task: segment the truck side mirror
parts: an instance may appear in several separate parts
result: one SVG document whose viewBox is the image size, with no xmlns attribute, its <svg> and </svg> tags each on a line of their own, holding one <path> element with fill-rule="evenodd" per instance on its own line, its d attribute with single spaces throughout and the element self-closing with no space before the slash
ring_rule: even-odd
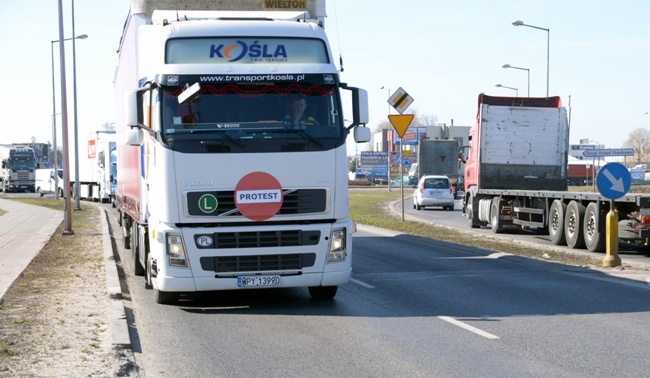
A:
<svg viewBox="0 0 650 378">
<path fill-rule="evenodd" d="M 354 130 L 354 139 L 356 143 L 362 143 L 369 142 L 371 138 L 371 132 L 369 128 L 364 126 L 363 127 L 359 126 L 356 126 Z"/>
<path fill-rule="evenodd" d="M 351 88 L 352 90 L 353 120 L 354 124 L 365 124 L 369 123 L 368 95 L 366 90 L 358 88 Z"/>
</svg>

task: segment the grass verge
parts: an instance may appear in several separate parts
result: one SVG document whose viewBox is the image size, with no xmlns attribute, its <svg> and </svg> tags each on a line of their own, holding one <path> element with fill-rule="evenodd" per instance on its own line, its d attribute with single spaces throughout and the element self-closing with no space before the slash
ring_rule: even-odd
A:
<svg viewBox="0 0 650 378">
<path fill-rule="evenodd" d="M 390 203 L 401 199 L 400 191 L 364 190 L 350 190 L 349 197 L 350 218 L 357 224 L 370 225 L 418 236 L 490 250 L 577 266 L 602 266 L 602 260 L 584 255 L 565 252 L 542 247 L 536 247 L 529 244 L 502 241 L 491 237 L 477 237 L 473 234 L 443 226 L 424 222 L 406 220 L 402 221 L 400 216 L 390 210 Z M 405 204 L 410 204 L 409 200 L 405 199 Z"/>
</svg>

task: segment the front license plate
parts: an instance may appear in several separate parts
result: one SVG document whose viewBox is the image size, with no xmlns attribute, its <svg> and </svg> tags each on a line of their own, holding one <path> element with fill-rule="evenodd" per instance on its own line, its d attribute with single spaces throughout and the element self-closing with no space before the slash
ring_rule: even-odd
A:
<svg viewBox="0 0 650 378">
<path fill-rule="evenodd" d="M 276 286 L 281 284 L 281 278 L 278 274 L 273 276 L 241 276 L 237 277 L 238 279 L 238 287 L 257 287 L 272 286 Z"/>
</svg>

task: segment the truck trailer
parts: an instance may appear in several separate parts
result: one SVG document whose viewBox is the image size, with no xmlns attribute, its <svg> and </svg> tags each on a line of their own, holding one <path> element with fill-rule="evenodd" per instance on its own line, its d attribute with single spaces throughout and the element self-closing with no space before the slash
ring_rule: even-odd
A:
<svg viewBox="0 0 650 378">
<path fill-rule="evenodd" d="M 493 232 L 502 233 L 511 228 L 534 229 L 548 233 L 555 244 L 601 252 L 605 250 L 606 230 L 606 217 L 612 202 L 619 218 L 618 231 L 619 239 L 648 246 L 650 235 L 650 195 L 626 194 L 614 202 L 598 193 L 567 192 L 567 166 L 569 146 L 569 129 L 566 109 L 562 106 L 560 97 L 535 98 L 509 97 L 496 97 L 480 94 L 478 100 L 477 121 L 469 131 L 469 145 L 464 148 L 459 158 L 465 163 L 463 211 L 471 228 L 490 225 Z"/>
<path fill-rule="evenodd" d="M 70 177 L 71 183 L 70 182 L 71 191 L 80 197 L 95 202 L 100 202 L 104 203 L 109 202 L 114 203 L 117 181 L 117 158 L 116 135 L 115 131 L 109 130 L 102 130 L 89 133 L 85 142 L 86 146 L 86 154 L 82 153 L 79 160 L 79 180 L 76 179 L 75 170 L 71 171 Z M 76 190 L 77 180 L 79 183 L 79 191 Z"/>
<path fill-rule="evenodd" d="M 16 192 L 20 191 L 35 192 L 35 181 L 36 161 L 34 151 L 31 147 L 26 146 L 6 145 L 0 146 L 0 185 L 3 192 Z"/>
<path fill-rule="evenodd" d="M 346 137 L 352 131 L 356 142 L 369 142 L 368 113 L 367 92 L 341 82 L 324 29 L 325 1 L 271 2 L 260 0 L 204 1 L 147 1 L 133 1 L 121 40 L 115 82 L 117 125 L 118 173 L 116 203 L 125 248 L 130 250 L 133 273 L 144 276 L 146 287 L 153 289 L 156 303 L 174 303 L 183 292 L 289 287 L 306 287 L 314 299 L 332 299 L 339 285 L 350 281 L 353 225 L 348 213 Z M 343 114 L 343 97 L 349 103 L 353 114 L 349 125 Z M 306 3 L 308 9 L 292 9 Z"/>
</svg>

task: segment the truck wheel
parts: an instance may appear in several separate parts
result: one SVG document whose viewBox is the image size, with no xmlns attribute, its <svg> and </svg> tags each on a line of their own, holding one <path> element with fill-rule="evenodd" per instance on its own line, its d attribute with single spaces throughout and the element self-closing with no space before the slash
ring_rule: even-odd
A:
<svg viewBox="0 0 650 378">
<path fill-rule="evenodd" d="M 145 262 L 145 289 L 149 290 L 153 288 L 152 275 L 152 271 L 151 273 L 152 266 L 151 257 L 148 253 Z"/>
<path fill-rule="evenodd" d="M 39 197 L 43 197 L 44 195 L 43 191 L 42 191 L 41 187 L 38 187 L 36 190 L 37 193 Z"/>
<path fill-rule="evenodd" d="M 470 195 L 466 207 L 466 214 L 470 228 L 479 228 L 481 225 L 478 218 L 478 200 L 475 199 L 473 195 Z"/>
<path fill-rule="evenodd" d="M 504 229 L 501 222 L 499 218 L 501 198 L 499 197 L 494 197 L 491 202 L 490 219 L 491 228 L 493 233 L 503 233 Z"/>
<path fill-rule="evenodd" d="M 58 198 L 63 198 L 63 189 L 59 188 L 58 191 Z"/>
<path fill-rule="evenodd" d="M 130 229 L 128 226 L 128 223 L 125 218 L 121 218 L 121 225 L 122 235 L 123 247 L 126 249 L 131 249 L 131 239 L 132 237 Z"/>
<path fill-rule="evenodd" d="M 560 200 L 555 199 L 552 204 L 549 211 L 549 223 L 548 228 L 551 241 L 556 245 L 566 245 L 566 240 L 564 232 L 564 221 L 567 207 L 565 203 Z"/>
<path fill-rule="evenodd" d="M 149 283 L 147 281 L 148 277 L 147 272 L 147 263 L 149 252 L 149 244 L 148 235 L 146 227 L 138 227 L 138 236 L 139 240 L 138 245 L 138 257 L 143 257 L 144 264 L 140 262 L 140 258 L 137 265 L 143 266 L 143 274 L 145 277 L 145 289 Z"/>
<path fill-rule="evenodd" d="M 583 226 L 585 210 L 585 207 L 577 201 L 571 201 L 568 206 L 565 221 L 565 233 L 567 245 L 572 248 L 584 248 L 585 244 L 583 230 Z"/>
<path fill-rule="evenodd" d="M 157 304 L 173 304 L 177 301 L 179 297 L 179 293 L 175 292 L 167 292 L 161 291 L 157 289 L 154 289 L 154 298 Z"/>
<path fill-rule="evenodd" d="M 139 276 L 144 276 L 144 269 L 139 259 L 139 237 L 140 231 L 137 223 L 132 222 L 130 243 L 131 245 L 132 264 L 134 275 Z"/>
<path fill-rule="evenodd" d="M 594 252 L 605 252 L 606 233 L 602 232 L 599 232 L 598 228 L 599 222 L 599 215 L 597 203 L 590 203 L 586 209 L 584 219 L 584 229 L 583 231 L 585 244 L 588 250 Z"/>
<path fill-rule="evenodd" d="M 313 299 L 318 300 L 329 300 L 334 298 L 337 292 L 338 286 L 314 286 L 308 288 L 310 294 Z"/>
</svg>

